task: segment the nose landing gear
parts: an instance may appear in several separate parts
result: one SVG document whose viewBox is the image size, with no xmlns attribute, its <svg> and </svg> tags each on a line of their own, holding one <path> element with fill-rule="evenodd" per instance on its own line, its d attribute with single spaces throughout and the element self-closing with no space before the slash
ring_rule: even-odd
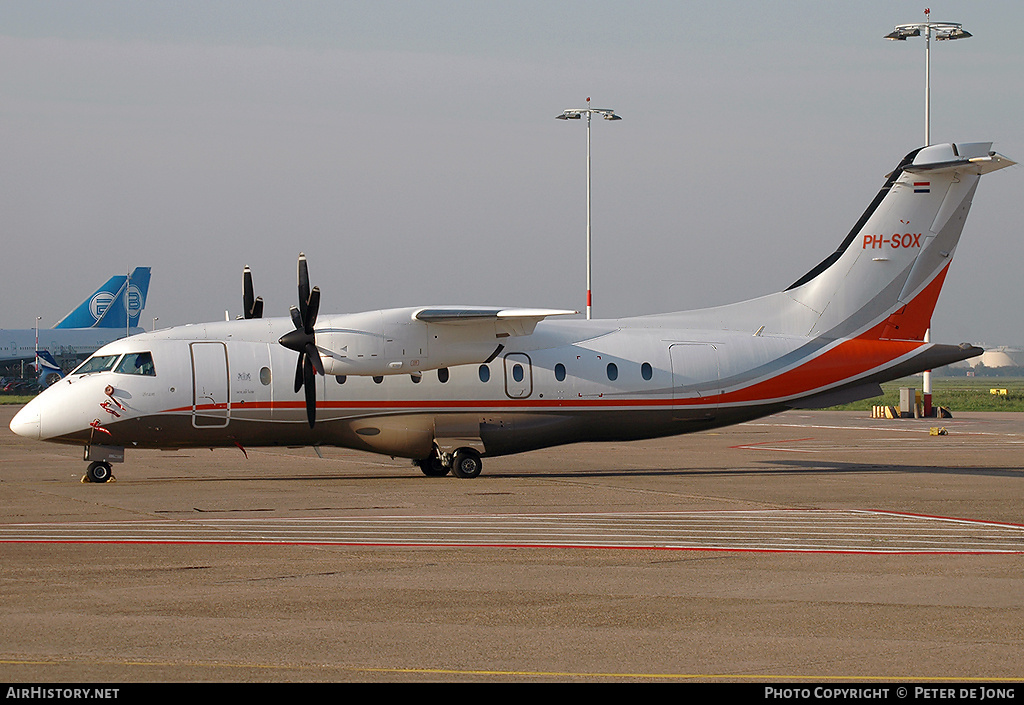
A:
<svg viewBox="0 0 1024 705">
<path fill-rule="evenodd" d="M 81 482 L 98 483 L 105 483 L 114 479 L 112 473 L 112 463 L 124 462 L 124 448 L 117 446 L 107 446 L 89 443 L 84 449 L 84 460 L 91 461 Z"/>
<path fill-rule="evenodd" d="M 111 466 L 109 463 L 101 461 L 93 461 L 88 467 L 85 475 L 82 480 L 83 482 L 98 483 L 105 483 L 113 478 Z"/>
</svg>

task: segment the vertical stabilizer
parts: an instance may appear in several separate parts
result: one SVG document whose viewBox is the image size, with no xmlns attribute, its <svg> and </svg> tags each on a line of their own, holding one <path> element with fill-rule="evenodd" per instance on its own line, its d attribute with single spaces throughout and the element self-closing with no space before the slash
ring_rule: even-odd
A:
<svg viewBox="0 0 1024 705">
<path fill-rule="evenodd" d="M 54 329 L 91 328 L 95 327 L 116 328 L 136 327 L 147 298 L 151 267 L 137 267 L 130 276 L 122 275 L 113 276 L 55 325 Z M 125 308 L 132 313 L 131 320 L 126 320 Z"/>
<path fill-rule="evenodd" d="M 104 315 L 116 296 L 122 289 L 127 277 L 123 275 L 117 275 L 112 277 L 95 291 L 74 309 L 63 317 L 53 328 L 57 329 L 80 328 L 89 328 L 94 326 Z"/>
<path fill-rule="evenodd" d="M 141 314 L 145 306 L 150 279 L 151 267 L 137 267 L 130 274 L 100 320 L 96 323 L 94 327 L 105 328 L 134 328 L 138 327 Z"/>
<path fill-rule="evenodd" d="M 812 313 L 810 329 L 800 333 L 812 336 L 837 337 L 866 334 L 870 337 L 922 340 L 949 264 L 959 240 L 980 175 L 1014 163 L 990 151 L 991 142 L 932 145 L 912 152 L 902 161 L 837 251 L 786 290 L 786 295 Z"/>
</svg>

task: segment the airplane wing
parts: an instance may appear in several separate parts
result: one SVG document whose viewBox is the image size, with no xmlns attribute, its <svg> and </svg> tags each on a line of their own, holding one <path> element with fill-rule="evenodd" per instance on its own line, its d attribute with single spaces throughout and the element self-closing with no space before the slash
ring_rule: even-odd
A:
<svg viewBox="0 0 1024 705">
<path fill-rule="evenodd" d="M 477 324 L 491 321 L 496 322 L 499 332 L 508 336 L 531 335 L 537 323 L 549 316 L 573 315 L 580 312 L 573 310 L 538 309 L 508 309 L 477 307 L 459 308 L 443 307 L 441 308 L 422 308 L 413 313 L 413 319 L 427 323 L 460 325 Z"/>
</svg>

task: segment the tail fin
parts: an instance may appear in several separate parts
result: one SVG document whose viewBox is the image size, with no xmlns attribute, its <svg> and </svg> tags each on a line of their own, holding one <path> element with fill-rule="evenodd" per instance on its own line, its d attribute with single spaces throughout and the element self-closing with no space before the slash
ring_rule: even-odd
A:
<svg viewBox="0 0 1024 705">
<path fill-rule="evenodd" d="M 132 272 L 100 320 L 96 323 L 95 327 L 106 328 L 114 328 L 137 327 L 142 311 L 145 307 L 150 279 L 151 267 L 137 267 Z"/>
<path fill-rule="evenodd" d="M 150 278 L 151 267 L 138 267 L 129 276 L 117 275 L 112 277 L 57 323 L 54 327 L 58 329 L 77 328 L 118 328 L 137 327 L 140 316 L 146 302 Z M 126 310 L 130 314 L 130 318 L 126 319 Z"/>
<path fill-rule="evenodd" d="M 41 369 L 45 369 L 60 372 L 61 369 L 51 354 L 48 350 L 36 350 L 36 356 L 38 360 L 38 364 Z"/>
<path fill-rule="evenodd" d="M 991 143 L 937 144 L 916 150 L 903 159 L 837 250 L 783 293 L 812 315 L 796 316 L 811 324 L 805 335 L 832 337 L 859 335 L 874 338 L 922 340 L 969 211 L 980 175 L 1015 163 L 991 151 Z"/>
</svg>

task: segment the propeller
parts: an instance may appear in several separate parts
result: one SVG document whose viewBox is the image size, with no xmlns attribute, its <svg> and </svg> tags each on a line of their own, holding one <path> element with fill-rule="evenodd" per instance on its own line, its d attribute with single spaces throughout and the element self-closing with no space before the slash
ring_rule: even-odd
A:
<svg viewBox="0 0 1024 705">
<path fill-rule="evenodd" d="M 262 318 L 263 308 L 263 301 L 262 297 L 254 297 L 254 292 L 251 269 L 247 264 L 243 271 L 243 316 L 245 319 Z"/>
<path fill-rule="evenodd" d="M 310 428 L 314 427 L 316 414 L 315 374 L 324 375 L 324 370 L 318 349 L 315 344 L 314 326 L 316 322 L 320 299 L 320 291 L 317 286 L 310 290 L 307 263 L 304 253 L 300 253 L 298 263 L 298 285 L 299 307 L 290 307 L 290 314 L 296 329 L 287 333 L 279 339 L 279 343 L 285 347 L 298 353 L 294 390 L 297 394 L 304 386 L 307 416 Z"/>
</svg>

